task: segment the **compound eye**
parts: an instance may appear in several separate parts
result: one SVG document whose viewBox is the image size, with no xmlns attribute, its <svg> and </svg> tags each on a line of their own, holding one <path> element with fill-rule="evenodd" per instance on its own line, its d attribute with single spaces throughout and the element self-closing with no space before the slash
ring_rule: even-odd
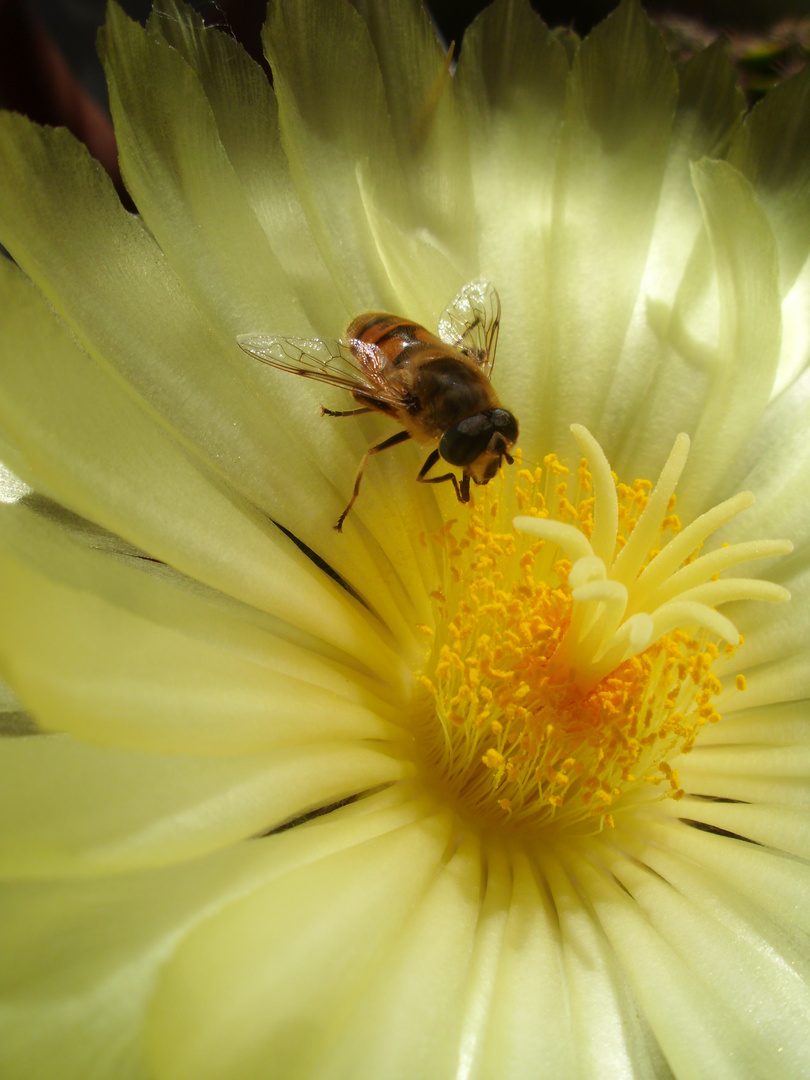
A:
<svg viewBox="0 0 810 1080">
<path fill-rule="evenodd" d="M 482 413 L 465 419 L 446 431 L 440 440 L 439 451 L 442 458 L 452 465 L 466 466 L 472 463 L 486 450 L 493 432 L 493 425 L 488 415 Z"/>
<path fill-rule="evenodd" d="M 517 440 L 518 434 L 518 424 L 516 418 L 507 410 L 498 408 L 489 410 L 489 415 L 494 428 L 503 435 L 510 444 L 514 444 Z"/>
</svg>

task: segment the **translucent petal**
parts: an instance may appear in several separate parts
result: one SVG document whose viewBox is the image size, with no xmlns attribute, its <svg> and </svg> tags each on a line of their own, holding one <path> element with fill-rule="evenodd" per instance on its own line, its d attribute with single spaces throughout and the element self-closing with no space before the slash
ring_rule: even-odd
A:
<svg viewBox="0 0 810 1080">
<path fill-rule="evenodd" d="M 296 295 L 271 248 L 221 142 L 213 113 L 200 83 L 180 53 L 130 20 L 116 4 L 111 4 L 99 42 L 109 84 L 110 102 L 123 177 L 143 220 L 156 239 L 188 294 L 224 337 L 263 323 L 280 326 L 283 320 L 307 333 L 311 332 Z"/>
<path fill-rule="evenodd" d="M 387 106 L 385 86 L 370 30 L 348 0 L 316 4 L 309 0 L 272 6 L 262 37 L 273 72 L 282 141 L 299 198 L 321 254 L 347 311 L 386 310 L 401 313 L 431 328 L 436 325 L 437 316 L 464 280 L 475 275 L 474 267 L 457 267 L 432 235 L 411 201 Z M 369 559 L 396 600 L 411 604 L 436 587 L 433 557 L 418 542 L 419 531 L 432 531 L 441 524 L 438 502 L 448 507 L 453 493 L 413 489 L 412 479 L 421 463 L 415 452 L 405 447 L 374 460 L 364 481 L 363 496 L 354 510 L 346 531 L 360 536 L 352 560 Z M 351 580 L 350 571 L 337 552 L 329 559 Z M 393 627 L 397 619 L 397 603 L 382 613 Z M 412 622 L 426 622 L 430 613 L 425 606 Z M 403 26 L 411 16 L 402 14 Z"/>
<path fill-rule="evenodd" d="M 282 139 L 298 194 L 322 255 L 348 312 L 366 309 L 395 310 L 402 298 L 393 290 L 373 231 L 370 227 L 358 183 L 359 169 L 365 169 L 385 210 L 395 223 L 408 221 L 407 197 L 387 112 L 381 75 L 369 34 L 358 12 L 345 0 L 331 0 L 317 5 L 306 0 L 271 7 L 264 33 L 265 46 L 273 72 Z M 421 320 L 424 313 L 414 309 L 412 316 Z"/>
<path fill-rule="evenodd" d="M 691 792 L 712 799 L 727 799 L 745 802 L 775 803 L 800 808 L 806 813 L 810 810 L 810 785 L 807 778 L 810 771 L 806 765 L 803 776 L 784 776 L 754 769 L 748 772 L 741 771 L 733 772 L 717 771 L 709 767 L 693 772 L 681 758 L 677 763 L 682 784 Z"/>
<path fill-rule="evenodd" d="M 0 589 L 2 664 L 7 679 L 43 726 L 70 731 L 92 741 L 146 749 L 191 753 L 229 753 L 342 738 L 380 738 L 394 731 L 376 712 L 390 709 L 364 692 L 362 679 L 353 693 L 350 671 L 272 635 L 249 635 L 223 620 L 206 629 L 204 619 L 215 620 L 218 613 L 147 573 L 138 559 L 129 564 L 92 549 L 84 549 L 28 513 L 8 508 L 0 513 Z"/>
<path fill-rule="evenodd" d="M 570 446 L 568 428 L 572 420 L 584 424 L 599 437 L 599 421 L 637 298 L 653 232 L 676 103 L 677 79 L 662 41 L 637 4 L 625 2 L 591 33 L 578 52 L 567 85 L 562 138 L 554 183 L 550 230 L 544 241 L 548 288 L 536 301 L 544 310 L 543 327 L 533 346 L 540 358 L 541 412 L 523 421 L 523 448 L 531 457 Z"/>
<path fill-rule="evenodd" d="M 806 1018 L 810 1002 L 810 992 L 802 972 L 808 968 L 806 960 L 796 965 L 783 955 L 778 932 L 770 942 L 767 928 L 758 923 L 757 913 L 739 904 L 731 890 L 711 888 L 710 875 L 685 872 L 671 884 L 658 868 L 652 873 L 635 859 L 616 854 L 599 845 L 596 852 L 627 893 L 600 875 L 595 908 L 625 965 L 676 1076 L 698 1076 L 738 1076 L 742 1073 L 788 1078 L 800 1071 L 810 1047 Z M 597 874 L 582 868 L 585 888 L 597 883 Z M 666 990 L 660 980 L 665 970 Z"/>
<path fill-rule="evenodd" d="M 717 485 L 757 425 L 768 402 L 778 363 L 781 319 L 778 290 L 778 275 L 774 237 L 745 180 L 726 163 L 705 161 L 693 166 L 693 174 L 713 251 L 720 306 L 720 322 L 716 365 L 712 373 L 710 397 L 694 430 L 688 467 L 679 490 L 679 512 L 689 514 L 702 507 L 707 492 L 713 498 Z"/>
<path fill-rule="evenodd" d="M 257 214 L 248 206 L 241 181 L 227 154 L 202 84 L 176 50 L 151 37 L 112 8 L 105 35 L 108 70 L 123 169 L 140 211 L 187 289 L 226 341 L 245 331 L 339 336 L 358 309 L 350 306 L 331 324 L 323 317 L 334 305 L 321 303 L 316 326 L 309 326 L 268 244 Z M 315 405 L 322 391 L 274 374 L 264 381 L 273 387 L 278 424 L 270 425 L 265 438 L 274 473 L 285 478 L 285 491 L 312 491 L 312 501 L 324 502 L 310 471 L 326 473 L 333 488 L 347 488 L 364 448 L 356 422 L 320 422 Z M 387 237 L 396 228 L 386 207 L 387 185 L 379 192 L 373 169 L 359 166 L 355 179 L 383 259 L 390 270 L 395 256 L 405 259 L 406 270 L 395 282 L 398 302 L 408 314 L 419 301 L 412 296 L 412 253 L 404 254 L 416 223 L 402 222 L 402 236 Z M 348 575 L 347 543 L 323 528 L 323 522 L 302 511 L 280 520 L 309 544 L 334 549 L 329 560 Z M 385 532 L 395 510 L 374 483 L 380 470 L 375 460 L 364 488 L 369 492 L 356 513 L 370 516 L 374 527 Z M 407 579 L 400 598 L 421 595 L 420 547 L 409 551 L 400 540 L 400 576 Z M 419 470 L 399 452 L 393 457 L 400 482 L 388 483 L 395 492 Z M 431 298 L 433 308 L 457 286 L 454 277 L 447 276 Z M 315 281 L 308 281 L 305 296 L 320 282 L 322 290 L 337 295 L 334 285 L 319 278 L 317 258 Z M 227 139 L 240 161 L 245 157 L 243 133 Z M 385 556 L 376 550 L 374 561 L 383 580 L 387 569 Z M 260 141 L 275 144 L 278 136 L 274 125 Z M 423 492 L 422 502 L 435 512 L 435 496 Z M 397 619 L 396 603 L 385 613 L 392 622 Z M 275 117 L 276 102 L 268 101 L 269 115 Z M 178 98 L 187 103 L 183 110 L 175 109 Z M 286 236 L 287 246 L 297 242 L 297 236 Z M 281 236 L 270 238 L 277 248 Z M 410 535 L 400 527 L 399 538 Z"/>
<path fill-rule="evenodd" d="M 781 322 L 776 251 L 771 230 L 748 182 L 727 163 L 704 160 L 691 168 L 711 245 L 693 253 L 673 308 L 647 304 L 647 313 L 658 340 L 659 359 L 651 370 L 662 374 L 651 386 L 642 410 L 627 433 L 622 454 L 613 463 L 622 475 L 625 468 L 634 476 L 649 475 L 650 464 L 644 459 L 667 431 L 670 441 L 678 431 L 687 431 L 693 437 L 689 460 L 678 488 L 678 512 L 685 521 L 732 493 L 727 477 L 760 420 L 769 399 L 778 361 Z M 716 327 L 687 327 L 684 322 L 691 307 L 706 307 L 708 321 L 717 320 Z M 718 299 L 698 300 L 715 278 Z M 654 363 L 648 352 L 644 364 Z"/>
<path fill-rule="evenodd" d="M 777 1069 L 776 1043 L 773 1038 L 759 1040 L 751 1009 L 751 992 L 757 976 L 752 971 L 740 980 L 733 971 L 736 949 L 717 923 L 708 932 L 689 902 L 662 884 L 656 893 L 657 907 L 646 895 L 655 885 L 649 872 L 613 862 L 609 870 L 593 865 L 569 849 L 565 858 L 593 908 L 594 914 L 628 980 L 637 1003 L 670 1069 L 677 1077 L 713 1077 L 738 1080 L 741 1071 L 755 1062 L 761 1075 L 767 1075 L 766 1063 Z M 619 868 L 623 871 L 621 885 L 613 878 Z M 712 978 L 716 965 L 723 972 L 719 978 Z M 776 1070 L 771 1075 L 791 1075 Z"/>
<path fill-rule="evenodd" d="M 199 80 L 216 123 L 218 135 L 230 163 L 243 188 L 244 194 L 267 238 L 269 244 L 314 331 L 326 334 L 332 326 L 343 327 L 351 315 L 340 303 L 332 281 L 317 250 L 297 194 L 280 140 L 277 101 L 265 73 L 229 34 L 203 24 L 201 17 L 181 0 L 165 0 L 149 19 L 148 28 L 180 52 Z M 266 296 L 268 322 L 276 298 Z M 277 324 L 283 328 L 286 318 Z"/>
<path fill-rule="evenodd" d="M 468 834 L 420 897 L 409 919 L 372 966 L 358 995 L 341 995 L 305 1053 L 292 1069 L 292 1075 L 322 1080 L 343 1076 L 358 1080 L 375 1080 L 382 1076 L 396 1080 L 410 1080 L 414 1075 L 427 1080 L 442 1080 L 466 1065 L 463 1051 L 459 1054 L 459 1033 L 464 993 L 479 913 L 482 871 L 479 842 Z"/>
<path fill-rule="evenodd" d="M 519 414 L 523 445 L 542 408 L 539 370 L 545 359 L 536 346 L 549 310 L 539 301 L 550 289 L 546 245 L 551 220 L 553 188 L 569 64 L 563 48 L 524 0 L 500 0 L 486 8 L 466 31 L 454 81 L 462 107 L 468 143 L 476 212 L 468 223 L 469 232 L 477 237 L 480 271 L 491 278 L 501 294 L 504 310 L 493 382 L 504 402 Z"/>
<path fill-rule="evenodd" d="M 810 255 L 810 105 L 810 72 L 805 70 L 781 82 L 756 105 L 736 134 L 729 153 L 729 160 L 750 179 L 771 224 L 778 245 L 782 296 L 788 292 Z"/>
<path fill-rule="evenodd" d="M 240 844 L 193 863 L 132 876 L 125 874 L 86 881 L 6 884 L 0 899 L 0 947 L 4 960 L 0 974 L 0 1069 L 5 1080 L 31 1080 L 58 1075 L 59 1080 L 145 1080 L 154 1076 L 143 1060 L 142 1025 L 159 970 L 183 937 L 197 924 L 231 900 L 250 893 L 274 877 L 404 825 L 425 810 L 414 800 L 396 805 L 380 796 L 356 803 L 310 825 L 266 839 Z"/>
<path fill-rule="evenodd" d="M 62 316 L 91 355 L 118 371 L 180 437 L 207 457 L 213 467 L 240 481 L 254 501 L 265 502 L 254 487 L 259 479 L 267 483 L 269 449 L 268 397 L 257 382 L 255 370 L 233 340 L 224 341 L 208 329 L 140 219 L 123 210 L 111 185 L 86 152 L 66 131 L 39 128 L 13 113 L 1 117 L 4 185 L 0 194 L 0 234 L 5 245 Z M 276 500 L 285 498 L 282 484 L 277 484 Z"/>
<path fill-rule="evenodd" d="M 810 258 L 805 264 L 791 289 L 784 298 L 782 306 L 783 332 L 780 359 L 772 395 L 776 397 L 804 371 L 810 362 Z"/>
<path fill-rule="evenodd" d="M 648 1025 L 648 1019 L 635 998 L 626 974 L 611 942 L 594 918 L 592 905 L 598 898 L 590 887 L 582 888 L 578 869 L 569 869 L 569 854 L 566 849 L 553 852 L 538 850 L 536 855 L 545 877 L 560 929 L 561 955 L 565 979 L 567 1006 L 570 1018 L 570 1045 L 577 1073 L 584 1076 L 608 1076 L 630 1080 L 655 1080 L 665 1072 L 665 1062 Z M 644 962 L 654 962 L 655 955 L 640 947 L 638 951 Z"/>
<path fill-rule="evenodd" d="M 748 903 L 756 913 L 756 923 L 769 929 L 778 926 L 781 933 L 788 936 L 793 955 L 804 954 L 804 936 L 810 929 L 810 912 L 806 900 L 810 877 L 810 869 L 805 862 L 753 844 L 741 843 L 735 839 L 688 827 L 673 818 L 651 815 L 638 817 L 631 823 L 623 821 L 619 846 L 625 845 L 624 834 L 628 828 L 644 843 L 644 861 L 654 870 L 662 872 L 666 869 L 671 878 L 674 874 L 701 873 L 710 883 L 710 889 Z"/>
<path fill-rule="evenodd" d="M 307 1074 L 306 1057 L 335 1008 L 360 990 L 381 950 L 387 948 L 429 886 L 449 837 L 450 822 L 445 816 L 422 821 L 302 868 L 232 904 L 188 936 L 164 969 L 152 1004 L 147 1032 L 148 1054 L 156 1078 L 207 1080 L 239 1076 L 246 1080 L 266 1076 L 268 1059 L 285 1079 Z"/>
<path fill-rule="evenodd" d="M 810 741 L 810 707 L 806 701 L 800 701 L 746 708 L 744 695 L 740 695 L 734 703 L 741 711 L 728 714 L 724 708 L 722 723 L 711 725 L 701 733 L 700 743 L 701 747 L 712 745 L 743 744 L 761 744 L 766 746 L 789 745 Z"/>
<path fill-rule="evenodd" d="M 686 758 L 680 758 L 677 763 L 682 782 L 686 790 L 700 796 L 774 805 L 783 805 L 789 809 L 797 809 L 806 815 L 808 804 L 808 777 L 810 773 L 810 752 L 806 739 L 801 743 L 772 747 L 754 744 L 725 747 L 698 747 Z"/>
<path fill-rule="evenodd" d="M 810 659 L 806 650 L 798 649 L 787 656 L 764 664 L 746 673 L 746 682 L 745 703 L 748 708 L 777 703 L 802 700 L 810 697 Z"/>
<path fill-rule="evenodd" d="M 348 649 L 367 651 L 372 664 L 378 636 L 347 593 L 332 582 L 286 537 L 193 455 L 107 372 L 93 363 L 22 275 L 7 260 L 0 264 L 0 284 L 5 298 L 1 319 L 8 344 L 0 400 L 0 419 L 28 464 L 30 481 L 74 511 L 120 535 L 150 555 L 168 563 L 192 577 L 305 628 Z"/>
<path fill-rule="evenodd" d="M 477 921 L 464 990 L 459 996 L 462 1003 L 463 1015 L 460 1037 L 456 1039 L 456 1055 L 459 1067 L 469 1075 L 474 1075 L 479 1070 L 484 1034 L 490 1013 L 503 943 L 511 886 L 511 870 L 506 852 L 500 842 L 493 844 L 485 842 L 480 857 L 480 869 L 485 872 L 479 888 L 482 892 L 477 907 Z"/>
<path fill-rule="evenodd" d="M 756 430 L 745 444 L 729 473 L 727 483 L 732 490 L 747 488 L 754 492 L 756 499 L 753 507 L 738 520 L 730 523 L 717 535 L 720 540 L 731 543 L 754 536 L 777 535 L 790 539 L 798 550 L 810 547 L 810 522 L 805 495 L 806 479 L 810 462 L 810 447 L 807 432 L 810 421 L 810 371 L 805 373 L 770 403 Z"/>
<path fill-rule="evenodd" d="M 695 365 L 702 358 L 699 346 L 691 355 L 681 355 L 661 330 L 677 300 L 677 323 L 698 342 L 711 341 L 716 333 L 716 296 L 712 290 L 710 260 L 702 217 L 690 172 L 691 163 L 701 158 L 722 156 L 745 104 L 724 46 L 719 43 L 697 54 L 679 74 L 679 95 L 648 258 L 635 309 L 615 371 L 613 384 L 603 406 L 597 433 L 620 474 L 640 475 L 647 454 L 651 462 L 665 459 L 676 433 L 686 426 L 671 410 L 681 397 L 685 378 L 692 390 L 691 408 L 708 392 L 704 386 L 699 399 L 695 397 Z M 641 443 L 637 438 L 640 415 L 649 410 L 657 417 Z"/>
<path fill-rule="evenodd" d="M 424 6 L 417 0 L 408 0 L 384 7 L 372 0 L 355 0 L 354 5 L 366 24 L 379 65 L 392 132 L 409 197 L 412 224 L 420 236 L 441 251 L 452 253 L 451 262 L 466 277 L 476 277 L 476 232 L 471 226 L 474 215 L 466 132 L 460 118 L 455 83 Z M 403 282 L 405 298 L 420 288 L 418 281 Z M 411 268 L 408 278 L 418 278 Z M 407 231 L 402 240 L 408 242 Z"/>
<path fill-rule="evenodd" d="M 555 912 L 544 887 L 536 878 L 531 861 L 518 850 L 512 858 L 513 883 L 499 964 L 486 1027 L 479 1075 L 487 1080 L 508 1076 L 514 1080 L 554 1080 L 574 1074 L 575 1047 L 572 1037 L 564 979 L 560 935 Z"/>
<path fill-rule="evenodd" d="M 768 674 L 768 668 L 773 665 L 783 668 L 785 664 L 796 665 L 796 674 L 801 678 L 802 661 L 806 662 L 810 676 L 810 659 L 807 655 L 806 643 L 810 638 L 810 552 L 784 560 L 770 571 L 771 582 L 756 582 L 757 589 L 764 585 L 774 586 L 776 582 L 785 581 L 790 585 L 790 600 L 777 610 L 751 602 L 742 602 L 725 609 L 733 618 L 745 639 L 745 646 L 723 667 L 743 672 L 756 691 L 755 684 Z M 746 708 L 754 704 L 753 697 L 744 693 L 732 702 L 732 708 Z M 721 584 L 713 581 L 700 589 Z"/>
<path fill-rule="evenodd" d="M 0 838 L 0 876 L 14 878 L 90 877 L 186 862 L 267 831 L 308 810 L 320 808 L 391 780 L 402 771 L 376 751 L 366 747 L 324 743 L 303 749 L 242 756 L 200 758 L 142 753 L 86 746 L 65 737 L 0 739 L 0 819 L 5 823 Z"/>
<path fill-rule="evenodd" d="M 725 830 L 752 842 L 806 858 L 810 855 L 810 825 L 806 811 L 800 808 L 771 806 L 758 802 L 752 805 L 694 800 L 687 797 L 678 803 L 679 816 L 692 820 L 700 821 L 720 829 Z"/>
<path fill-rule="evenodd" d="M 366 560 L 363 585 L 374 595 L 374 608 L 412 644 L 412 625 L 428 616 L 422 590 L 414 587 L 422 572 L 406 561 L 398 576 L 378 547 L 371 544 L 372 559 L 361 543 L 334 534 L 329 528 L 346 503 L 358 461 L 370 441 L 352 421 L 317 424 L 317 390 L 304 393 L 294 379 L 288 391 L 279 391 L 271 373 L 244 355 L 232 339 L 223 340 L 205 325 L 142 223 L 122 208 L 109 181 L 79 144 L 65 130 L 39 128 L 17 115 L 0 116 L 0 160 L 5 181 L 0 192 L 0 237 L 100 366 L 116 370 L 170 431 L 217 477 L 237 486 L 241 496 L 277 520 L 284 521 L 348 579 L 361 558 Z M 303 464 L 288 476 L 284 468 L 272 468 L 277 440 L 283 442 L 282 463 L 291 452 L 301 456 Z M 8 318 L 27 325 L 29 335 L 37 331 L 37 320 L 11 302 L 3 305 Z M 426 505 L 439 523 L 435 497 L 423 490 L 421 499 L 398 513 Z M 410 468 L 387 486 L 394 491 L 419 470 L 415 453 Z M 384 487 L 385 476 L 370 468 L 366 488 Z M 422 597 L 422 610 L 413 619 L 404 617 L 403 610 Z M 404 550 L 411 537 L 400 529 L 399 548 Z M 273 408 L 276 393 L 287 394 L 282 408 Z M 383 423 L 375 420 L 369 430 L 385 431 Z M 374 506 L 374 494 L 365 503 Z"/>
</svg>

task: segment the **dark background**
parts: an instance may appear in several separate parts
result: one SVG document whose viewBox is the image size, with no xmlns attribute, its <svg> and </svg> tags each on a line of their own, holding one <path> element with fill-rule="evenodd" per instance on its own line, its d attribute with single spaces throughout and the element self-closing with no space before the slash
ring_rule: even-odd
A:
<svg viewBox="0 0 810 1080">
<path fill-rule="evenodd" d="M 104 18 L 106 0 L 0 0 L 0 107 L 21 111 L 40 123 L 66 126 L 84 142 L 112 176 L 125 203 L 129 200 L 120 182 L 114 136 L 107 112 L 106 86 L 95 48 L 96 33 Z M 810 52 L 810 0 L 642 0 L 648 12 L 657 19 L 686 19 L 686 27 L 668 30 L 673 55 L 682 60 L 719 33 L 731 42 L 744 90 L 752 102 L 779 79 L 805 65 Z M 261 60 L 260 32 L 267 0 L 191 0 L 209 24 L 229 29 L 257 60 Z M 548 25 L 570 27 L 582 36 L 614 8 L 619 0 L 531 0 Z M 489 0 L 427 0 L 426 5 L 445 44 L 453 40 L 462 50 L 464 29 Z M 131 16 L 143 22 L 151 9 L 151 0 L 118 0 Z M 761 43 L 767 39 L 783 41 L 777 49 Z"/>
<path fill-rule="evenodd" d="M 7 37 L 10 23 L 33 17 L 51 37 L 79 80 L 100 103 L 106 100 L 104 81 L 95 53 L 95 33 L 104 18 L 105 0 L 0 0 L 0 37 Z M 810 0 L 679 0 L 670 3 L 649 0 L 644 5 L 651 14 L 680 14 L 700 19 L 721 30 L 762 33 L 783 16 L 810 16 Z M 195 0 L 195 5 L 212 25 L 230 24 L 240 38 L 248 44 L 255 41 L 266 6 L 264 0 Z M 533 6 L 550 26 L 570 26 L 583 35 L 615 7 L 617 0 L 533 0 Z M 466 26 L 486 4 L 487 0 L 432 0 L 427 6 L 443 39 L 460 43 Z M 122 5 L 129 14 L 143 22 L 151 9 L 151 0 L 123 0 Z M 13 56 L 3 56 L 3 47 L 0 43 L 0 63 L 13 63 Z"/>
</svg>

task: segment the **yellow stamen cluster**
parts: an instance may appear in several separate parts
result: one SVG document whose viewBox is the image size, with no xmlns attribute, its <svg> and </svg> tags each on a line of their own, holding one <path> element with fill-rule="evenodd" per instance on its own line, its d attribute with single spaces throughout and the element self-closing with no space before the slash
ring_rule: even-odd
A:
<svg viewBox="0 0 810 1080">
<path fill-rule="evenodd" d="M 460 537 L 452 521 L 433 541 L 444 549 L 446 588 L 436 595 L 436 626 L 431 657 L 419 680 L 425 695 L 419 706 L 422 745 L 432 773 L 463 810 L 487 826 L 541 827 L 551 823 L 598 828 L 613 823 L 611 811 L 621 795 L 626 800 L 649 784 L 664 785 L 670 797 L 682 797 L 678 774 L 669 761 L 691 749 L 702 726 L 720 719 L 713 703 L 722 687 L 711 667 L 721 654 L 714 637 L 724 638 L 729 655 L 740 641 L 734 626 L 708 604 L 734 598 L 785 599 L 784 591 L 769 583 L 718 577 L 718 571 L 744 559 L 790 550 L 784 541 L 726 547 L 698 559 L 697 552 L 706 536 L 734 513 L 711 511 L 684 531 L 674 513 L 674 489 L 689 443 L 681 436 L 656 486 L 641 479 L 629 486 L 616 482 L 597 443 L 582 427 L 573 429 L 591 463 L 583 458 L 574 478 L 553 454 L 534 473 L 517 465 L 514 496 L 493 484 L 484 489 Z"/>
</svg>

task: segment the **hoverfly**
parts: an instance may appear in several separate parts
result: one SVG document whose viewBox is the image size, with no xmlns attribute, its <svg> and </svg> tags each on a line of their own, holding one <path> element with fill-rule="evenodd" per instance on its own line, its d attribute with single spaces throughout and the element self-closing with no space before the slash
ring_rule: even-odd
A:
<svg viewBox="0 0 810 1080">
<path fill-rule="evenodd" d="M 411 439 L 424 443 L 438 442 L 438 447 L 431 451 L 416 478 L 421 483 L 452 482 L 459 502 L 466 503 L 470 500 L 470 481 L 484 485 L 496 475 L 504 458 L 512 465 L 510 451 L 518 437 L 518 424 L 512 413 L 501 407 L 490 382 L 500 319 L 500 301 L 494 286 L 479 279 L 464 286 L 440 318 L 437 337 L 418 324 L 393 314 L 368 311 L 351 321 L 343 340 L 333 341 L 260 335 L 238 335 L 239 346 L 254 358 L 275 368 L 349 390 L 360 408 L 337 412 L 321 407 L 322 415 L 341 417 L 377 412 L 392 418 L 404 429 L 368 449 L 360 464 L 351 499 L 335 525 L 339 533 L 358 495 L 363 473 L 371 456 Z M 463 470 L 460 481 L 452 471 L 428 478 L 428 474 L 440 459 Z"/>
</svg>

